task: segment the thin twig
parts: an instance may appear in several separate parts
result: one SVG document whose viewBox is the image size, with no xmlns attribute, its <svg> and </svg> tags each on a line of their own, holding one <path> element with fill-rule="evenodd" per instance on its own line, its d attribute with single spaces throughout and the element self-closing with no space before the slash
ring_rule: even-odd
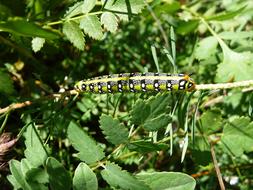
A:
<svg viewBox="0 0 253 190">
<path fill-rule="evenodd" d="M 29 106 L 33 104 L 33 101 L 29 101 L 28 99 L 28 101 L 16 103 L 14 103 L 4 108 L 0 109 L 0 115 L 4 113 L 9 112 L 13 110 L 19 109 L 25 107 Z M 75 95 L 79 93 L 75 90 L 69 90 L 71 91 L 67 91 L 63 93 L 60 93 L 52 94 L 48 96 L 44 97 L 44 98 L 48 99 L 53 98 L 58 98 L 70 95 Z"/>
<path fill-rule="evenodd" d="M 221 190 L 225 190 L 225 187 L 222 177 L 219 166 L 218 167 L 218 163 L 216 157 L 216 156 L 213 145 L 214 144 L 210 143 L 210 149 L 214 165 L 217 176 Z"/>
<path fill-rule="evenodd" d="M 225 83 L 211 84 L 200 84 L 196 85 L 195 91 L 196 90 L 211 90 L 226 89 L 237 88 L 242 87 L 240 88 L 244 87 L 248 87 L 253 86 L 253 80 L 245 80 L 247 81 L 242 81 L 229 83 Z"/>
</svg>

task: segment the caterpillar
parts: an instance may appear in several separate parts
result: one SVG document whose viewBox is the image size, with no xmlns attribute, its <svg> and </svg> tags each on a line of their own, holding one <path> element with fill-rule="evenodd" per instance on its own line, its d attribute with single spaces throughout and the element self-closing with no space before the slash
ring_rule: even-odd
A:
<svg viewBox="0 0 253 190">
<path fill-rule="evenodd" d="M 191 79 L 189 75 L 183 74 L 179 74 L 157 73 L 122 73 L 120 74 L 115 74 L 102 76 L 80 81 L 75 84 L 75 90 L 81 92 L 104 93 L 128 92 L 155 92 L 176 91 L 191 91 L 195 89 L 195 82 Z"/>
</svg>

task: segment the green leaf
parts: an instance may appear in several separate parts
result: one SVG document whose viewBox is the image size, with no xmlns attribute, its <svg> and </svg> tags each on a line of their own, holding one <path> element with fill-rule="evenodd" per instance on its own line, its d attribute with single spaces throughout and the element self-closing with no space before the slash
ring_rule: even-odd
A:
<svg viewBox="0 0 253 190">
<path fill-rule="evenodd" d="M 81 19 L 80 24 L 80 28 L 84 30 L 84 34 L 85 33 L 91 37 L 98 40 L 102 39 L 103 36 L 101 24 L 97 16 L 95 15 L 88 15 L 90 16 L 85 16 L 85 17 Z"/>
<path fill-rule="evenodd" d="M 33 38 L 32 43 L 32 48 L 34 52 L 36 52 L 40 51 L 43 46 L 45 42 L 45 39 L 43 38 L 35 37 L 37 38 Z"/>
<path fill-rule="evenodd" d="M 220 14 L 215 14 L 206 18 L 204 19 L 210 21 L 212 21 L 210 20 L 221 21 L 228 20 L 233 18 L 239 15 L 244 11 L 247 6 L 245 6 L 235 11 L 229 11 L 225 13 L 223 12 Z"/>
<path fill-rule="evenodd" d="M 192 20 L 188 21 L 181 21 L 177 27 L 176 28 L 176 33 L 183 35 L 185 35 L 195 30 L 196 29 L 197 29 L 199 22 L 198 20 Z"/>
<path fill-rule="evenodd" d="M 220 43 L 223 53 L 223 59 L 222 63 L 218 65 L 216 76 L 216 81 L 219 82 L 227 82 L 232 80 L 237 81 L 248 80 L 252 79 L 253 73 L 253 61 L 252 63 L 253 58 L 253 54 L 250 52 L 245 52 L 239 53 L 232 51 L 222 40 Z"/>
<path fill-rule="evenodd" d="M 216 53 L 217 49 L 218 42 L 217 41 L 214 37 L 209 37 L 202 39 L 199 43 L 198 41 L 197 48 L 195 50 L 195 55 L 196 59 L 200 60 L 204 60 L 208 59 L 214 55 Z"/>
<path fill-rule="evenodd" d="M 131 122 L 134 124 L 139 125 L 143 125 L 143 127 L 147 130 L 151 131 L 155 131 L 161 128 L 166 127 L 171 120 L 170 114 L 165 113 L 170 111 L 168 107 L 168 103 L 171 97 L 167 94 L 158 94 L 157 96 L 149 98 L 148 100 L 138 100 L 133 108 L 132 112 L 131 113 Z"/>
<path fill-rule="evenodd" d="M 68 128 L 67 134 L 69 139 L 73 146 L 78 152 L 79 150 L 78 157 L 83 161 L 84 161 L 89 164 L 96 162 L 100 160 L 104 157 L 104 153 L 102 148 L 98 145 L 97 145 L 95 141 L 84 132 L 77 124 L 72 121 L 69 125 Z"/>
<path fill-rule="evenodd" d="M 14 93 L 14 88 L 11 78 L 8 73 L 1 70 L 0 71 L 0 93 L 3 93 L 9 95 Z"/>
<path fill-rule="evenodd" d="M 56 190 L 66 190 L 71 189 L 72 183 L 72 181 L 70 175 L 67 170 L 63 167 L 63 165 L 54 158 L 53 157 L 49 157 L 46 162 L 46 167 L 49 178 L 50 188 Z"/>
<path fill-rule="evenodd" d="M 0 22 L 0 30 L 12 33 L 18 35 L 32 37 L 39 37 L 51 40 L 58 38 L 59 38 L 59 35 L 56 33 L 52 32 L 52 31 L 41 28 L 40 26 L 33 23 L 20 18 L 16 18 L 9 20 Z"/>
<path fill-rule="evenodd" d="M 177 190 L 194 190 L 196 185 L 196 181 L 190 176 L 186 174 L 177 172 L 152 172 L 150 173 L 142 173 L 137 175 L 137 178 L 142 181 L 143 181 L 151 187 L 151 189 Z"/>
<path fill-rule="evenodd" d="M 94 190 L 98 189 L 98 184 L 96 176 L 93 172 L 89 167 L 89 166 L 84 163 L 80 163 L 76 169 L 75 172 L 73 179 L 73 189 L 76 190 Z"/>
<path fill-rule="evenodd" d="M 244 151 L 249 152 L 253 151 L 253 122 L 250 122 L 250 119 L 247 117 L 236 117 L 238 118 L 234 118 L 231 122 L 228 122 L 225 126 L 223 131 L 223 135 L 221 139 L 224 148 L 233 154 L 238 157 L 242 155 Z"/>
<path fill-rule="evenodd" d="M 157 151 L 164 150 L 168 148 L 168 146 L 167 145 L 162 143 L 156 144 L 149 141 L 139 140 L 141 141 L 135 141 L 128 144 L 127 143 L 127 148 L 132 151 L 136 151 L 142 153 L 152 152 Z"/>
<path fill-rule="evenodd" d="M 145 4 L 143 0 L 126 0 L 128 1 L 122 0 L 114 0 L 112 1 L 105 1 L 104 6 L 105 4 L 104 9 L 107 11 L 113 12 L 122 20 L 128 21 L 131 16 L 136 14 L 140 13 L 143 8 L 144 8 Z"/>
<path fill-rule="evenodd" d="M 231 31 L 225 31 L 220 33 L 219 32 L 218 36 L 223 39 L 230 40 L 238 40 L 246 38 L 252 38 L 253 36 L 253 31 L 240 31 L 242 32 L 238 31 L 233 32 Z"/>
<path fill-rule="evenodd" d="M 40 183 L 48 183 L 49 181 L 49 177 L 45 170 L 41 168 L 31 168 L 28 172 L 27 170 L 26 177 L 27 181 L 30 181 Z"/>
<path fill-rule="evenodd" d="M 213 133 L 220 129 L 221 129 L 222 125 L 222 118 L 221 111 L 218 109 L 211 109 L 213 110 L 209 110 L 203 113 L 200 118 L 201 125 L 200 126 L 201 132 L 206 134 L 208 135 Z"/>
<path fill-rule="evenodd" d="M 21 163 L 19 161 L 15 160 L 11 160 L 9 163 L 10 167 L 10 170 L 12 174 L 16 181 L 22 188 L 22 189 L 27 190 L 32 190 L 32 189 L 25 179 L 25 174 L 22 172 L 21 167 Z"/>
<path fill-rule="evenodd" d="M 21 189 L 21 186 L 18 182 L 13 175 L 8 175 L 7 178 L 10 183 L 11 183 L 14 188 L 12 189 Z"/>
<path fill-rule="evenodd" d="M 82 7 L 82 11 L 83 13 L 87 13 L 91 11 L 95 6 L 96 4 L 96 0 L 84 0 Z"/>
<path fill-rule="evenodd" d="M 81 30 L 76 22 L 72 21 L 68 21 L 63 24 L 63 32 L 72 44 L 77 48 L 81 50 L 84 50 L 85 41 L 83 32 Z"/>
<path fill-rule="evenodd" d="M 101 24 L 104 25 L 105 28 L 109 31 L 113 33 L 115 33 L 118 27 L 118 24 L 117 19 L 115 15 L 116 14 L 114 14 L 110 12 L 103 12 L 103 14 L 101 16 Z"/>
<path fill-rule="evenodd" d="M 112 116 L 106 115 L 103 114 L 100 118 L 100 127 L 103 131 L 103 135 L 104 133 L 106 135 L 106 139 L 113 144 L 116 145 L 127 142 L 128 138 L 128 131 L 123 124 L 120 123 L 119 120 L 113 118 Z"/>
<path fill-rule="evenodd" d="M 66 18 L 70 18 L 73 17 L 82 13 L 83 3 L 84 2 L 78 2 L 76 3 L 68 9 L 68 12 L 67 10 L 64 16 L 65 20 Z"/>
<path fill-rule="evenodd" d="M 25 140 L 26 149 L 24 152 L 25 156 L 30 163 L 35 167 L 37 167 L 43 164 L 44 164 L 45 161 L 47 157 L 47 153 L 46 153 L 44 148 L 37 134 L 32 125 L 29 125 L 27 128 L 25 134 L 24 132 Z"/>
<path fill-rule="evenodd" d="M 146 184 L 137 180 L 136 178 L 126 171 L 122 171 L 120 167 L 118 165 L 111 163 L 107 163 L 104 170 L 102 170 L 101 174 L 104 180 L 106 180 L 109 185 L 110 183 L 110 186 L 115 188 L 118 189 L 137 190 L 146 190 L 150 189 Z"/>
</svg>

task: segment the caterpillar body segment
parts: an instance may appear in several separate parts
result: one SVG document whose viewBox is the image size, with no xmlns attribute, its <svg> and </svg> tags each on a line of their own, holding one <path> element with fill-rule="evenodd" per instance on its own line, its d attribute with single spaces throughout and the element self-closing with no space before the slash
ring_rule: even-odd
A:
<svg viewBox="0 0 253 190">
<path fill-rule="evenodd" d="M 178 74 L 156 73 L 121 73 L 123 74 L 104 75 L 106 76 L 97 77 L 80 81 L 75 85 L 75 89 L 80 92 L 104 93 L 128 92 L 154 92 L 177 91 L 191 91 L 195 89 L 195 84 L 193 80 L 189 76 L 185 74 Z"/>
</svg>

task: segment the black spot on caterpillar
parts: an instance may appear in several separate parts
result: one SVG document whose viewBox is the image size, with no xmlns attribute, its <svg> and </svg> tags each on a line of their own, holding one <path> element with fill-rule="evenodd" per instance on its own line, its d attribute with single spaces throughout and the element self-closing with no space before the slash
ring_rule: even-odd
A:
<svg viewBox="0 0 253 190">
<path fill-rule="evenodd" d="M 193 80 L 188 75 L 184 74 L 178 74 L 156 73 L 123 73 L 119 74 L 107 75 L 80 81 L 75 84 L 75 89 L 80 92 L 105 93 L 128 92 L 155 92 L 176 91 L 191 91 L 195 89 L 195 84 Z"/>
</svg>

